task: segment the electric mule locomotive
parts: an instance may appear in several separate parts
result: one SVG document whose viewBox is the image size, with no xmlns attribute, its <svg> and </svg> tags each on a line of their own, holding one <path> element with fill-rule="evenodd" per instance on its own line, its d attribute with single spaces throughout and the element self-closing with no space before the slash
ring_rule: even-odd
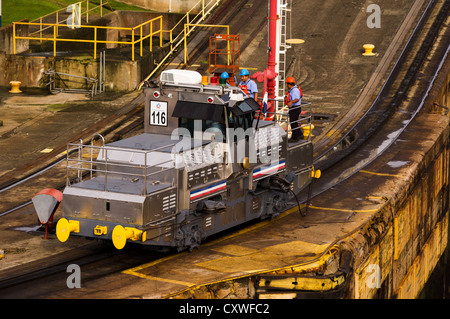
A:
<svg viewBox="0 0 450 319">
<path fill-rule="evenodd" d="M 69 234 L 111 241 L 117 249 L 122 249 L 128 241 L 160 249 L 174 248 L 180 251 L 197 247 L 206 237 L 254 219 L 272 218 L 286 210 L 298 194 L 309 185 L 314 177 L 313 158 L 313 146 L 310 138 L 294 142 L 288 141 L 288 135 L 277 120 L 266 121 L 256 116 L 260 106 L 254 99 L 247 97 L 239 87 L 201 84 L 201 76 L 198 72 L 185 70 L 170 70 L 162 72 L 159 83 L 144 88 L 145 102 L 145 118 L 144 133 L 101 146 L 76 144 L 69 144 L 67 159 L 68 181 L 63 193 L 63 217 L 58 221 L 56 231 L 58 239 L 63 242 L 69 239 Z M 70 181 L 69 176 L 76 176 Z"/>
</svg>

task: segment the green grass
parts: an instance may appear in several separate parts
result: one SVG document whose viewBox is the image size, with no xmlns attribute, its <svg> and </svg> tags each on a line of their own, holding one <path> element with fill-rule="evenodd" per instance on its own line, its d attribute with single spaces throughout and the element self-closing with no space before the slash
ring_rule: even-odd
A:
<svg viewBox="0 0 450 319">
<path fill-rule="evenodd" d="M 79 2 L 76 0 L 2 0 L 2 26 L 27 18 L 31 21 L 45 15 L 60 9 L 67 8 L 68 5 Z M 111 7 L 116 10 L 125 10 L 148 11 L 142 8 L 126 4 L 113 0 L 109 0 Z M 90 3 L 90 7 L 94 7 L 94 3 Z M 99 9 L 95 10 L 99 15 Z M 85 7 L 83 5 L 83 12 L 85 11 Z M 96 0 L 95 3 L 100 3 Z"/>
<path fill-rule="evenodd" d="M 9 0 L 7 1 L 2 1 L 2 26 L 18 21 L 25 18 L 32 20 L 39 17 L 57 10 L 62 7 L 50 1 L 34 0 Z"/>
</svg>

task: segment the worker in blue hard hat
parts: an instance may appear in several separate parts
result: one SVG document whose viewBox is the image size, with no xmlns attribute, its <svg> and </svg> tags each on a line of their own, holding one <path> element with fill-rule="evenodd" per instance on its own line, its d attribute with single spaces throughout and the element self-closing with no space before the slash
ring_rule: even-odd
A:
<svg viewBox="0 0 450 319">
<path fill-rule="evenodd" d="M 229 76 L 230 75 L 226 72 L 223 72 L 220 77 L 219 82 L 220 85 L 226 86 L 230 86 L 230 85 L 227 80 L 228 80 Z"/>
<path fill-rule="evenodd" d="M 241 81 L 238 86 L 250 97 L 254 98 L 256 101 L 257 99 L 258 92 L 257 85 L 254 81 L 249 78 L 249 72 L 247 69 L 243 69 L 240 71 Z"/>
</svg>

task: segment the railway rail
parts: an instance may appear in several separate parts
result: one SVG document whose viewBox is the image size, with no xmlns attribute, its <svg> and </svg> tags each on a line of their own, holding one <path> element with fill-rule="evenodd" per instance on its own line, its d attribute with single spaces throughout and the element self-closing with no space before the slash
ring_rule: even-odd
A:
<svg viewBox="0 0 450 319">
<path fill-rule="evenodd" d="M 394 143 L 421 109 L 438 73 L 443 66 L 444 61 L 448 58 L 449 50 L 448 42 L 443 41 L 438 49 L 434 49 L 431 68 L 428 64 L 427 69 L 423 69 L 425 59 L 434 45 L 437 38 L 448 15 L 449 7 L 449 2 L 431 1 L 422 15 L 419 23 L 413 32 L 400 56 L 397 60 L 388 80 L 379 93 L 371 106 L 356 123 L 351 124 L 347 118 L 344 122 L 336 123 L 341 128 L 335 129 L 340 135 L 336 134 L 331 139 L 317 142 L 319 146 L 316 157 L 316 165 L 321 169 L 329 173 L 329 178 L 320 180 L 314 184 L 313 196 L 322 193 L 341 182 L 374 160 Z M 0 288 L 22 285 L 29 279 L 38 280 L 40 276 L 62 271 L 61 264 L 68 262 L 67 258 L 64 262 L 54 261 L 47 273 L 39 275 L 35 268 L 29 269 L 23 268 L 21 273 L 14 278 L 7 276 L 0 276 Z M 345 165 L 345 158 L 356 153 L 361 154 L 361 165 L 355 167 L 353 162 Z M 25 183 L 25 177 L 23 182 L 8 183 L 0 192 L 6 192 Z M 107 249 L 103 256 L 94 249 L 94 254 L 100 259 L 94 258 L 93 262 L 98 262 L 102 258 L 112 257 Z M 408 95 L 409 90 L 414 84 L 420 98 L 413 98 Z M 40 174 L 27 175 L 27 182 Z M 112 273 L 128 266 L 121 266 L 107 273 Z M 83 263 L 83 261 L 75 258 L 70 262 Z M 10 213 L 20 207 L 9 207 Z M 449 39 L 448 28 L 443 36 Z M 104 259 L 106 263 L 111 263 L 111 259 Z M 54 168 L 47 166 L 44 171 Z M 147 261 L 157 257 L 147 257 Z M 43 263 L 34 267 L 43 267 Z M 4 210 L 0 217 L 6 215 Z M 139 259 L 136 264 L 143 261 Z M 355 112 L 349 116 L 355 116 Z M 348 143 L 349 139 L 354 141 Z M 53 162 L 54 167 L 58 166 Z"/>
</svg>

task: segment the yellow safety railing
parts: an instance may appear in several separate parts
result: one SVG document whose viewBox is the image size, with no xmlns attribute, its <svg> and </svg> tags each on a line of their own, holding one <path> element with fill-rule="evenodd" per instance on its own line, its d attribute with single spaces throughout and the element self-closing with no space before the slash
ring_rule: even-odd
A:
<svg viewBox="0 0 450 319">
<path fill-rule="evenodd" d="M 139 55 L 143 56 L 143 41 L 150 38 L 150 43 L 149 48 L 152 53 L 153 36 L 159 35 L 160 41 L 160 46 L 162 47 L 163 32 L 169 33 L 169 40 L 170 50 L 154 69 L 139 85 L 137 89 L 141 89 L 144 82 L 156 73 L 167 60 L 187 39 L 197 26 L 222 27 L 227 28 L 227 34 L 229 34 L 229 27 L 222 25 L 203 25 L 201 23 L 222 0 L 200 0 L 169 30 L 162 30 L 162 16 L 157 17 L 132 28 L 82 25 L 75 22 L 81 21 L 73 18 L 77 14 L 85 15 L 88 22 L 90 12 L 99 8 L 101 16 L 103 13 L 102 8 L 106 5 L 110 6 L 108 0 L 97 0 L 101 4 L 93 7 L 88 4 L 93 2 L 88 0 L 84 0 L 73 4 L 72 9 L 71 21 L 63 20 L 59 21 L 59 12 L 66 9 L 59 10 L 31 22 L 13 22 L 13 51 L 16 55 L 16 41 L 20 39 L 26 40 L 53 41 L 53 55 L 56 56 L 56 52 L 57 42 L 67 42 L 90 43 L 94 43 L 94 60 L 97 56 L 97 44 L 123 44 L 132 46 L 132 60 L 135 61 L 135 45 L 139 44 Z M 88 28 L 94 30 L 94 35 L 92 39 L 71 39 L 59 37 L 59 29 L 68 27 L 77 28 Z M 131 32 L 131 41 L 120 41 L 98 40 L 98 29 L 104 29 Z M 21 25 L 38 26 L 39 30 L 27 36 L 17 36 L 16 31 L 16 25 Z M 57 15 L 55 23 L 43 23 L 44 19 L 53 14 Z M 159 21 L 159 29 L 153 30 L 155 21 Z M 179 28 L 179 32 L 174 39 L 173 35 Z M 49 30 L 48 35 L 42 33 L 47 29 Z M 197 14 L 193 12 L 200 6 Z M 75 8 L 81 8 L 75 13 Z M 80 13 L 84 7 L 86 11 Z M 143 30 L 149 28 L 149 32 Z M 30 36 L 35 34 L 40 34 L 37 36 Z"/>
<path fill-rule="evenodd" d="M 21 39 L 30 40 L 49 41 L 53 41 L 53 56 L 56 56 L 56 46 L 57 42 L 67 42 L 90 43 L 94 43 L 94 59 L 96 59 L 97 53 L 97 44 L 118 44 L 131 45 L 132 49 L 132 61 L 135 61 L 135 45 L 140 44 L 140 57 L 143 53 L 143 41 L 150 38 L 150 43 L 149 47 L 151 52 L 152 50 L 153 35 L 159 34 L 160 42 L 160 46 L 162 46 L 162 16 L 159 16 L 134 27 L 114 27 L 100 26 L 78 25 L 75 27 L 79 28 L 94 29 L 94 34 L 93 39 L 78 39 L 58 38 L 58 28 L 67 27 L 67 24 L 38 23 L 26 22 L 13 22 L 13 53 L 16 54 L 16 40 Z M 54 28 L 51 36 L 41 36 L 36 37 L 26 36 L 16 36 L 16 25 L 39 25 Z M 121 31 L 131 31 L 131 41 L 122 41 L 98 40 L 98 29 L 103 29 Z M 159 30 L 153 31 L 153 22 L 159 22 Z M 148 25 L 149 32 L 144 35 L 144 27 Z"/>
</svg>

